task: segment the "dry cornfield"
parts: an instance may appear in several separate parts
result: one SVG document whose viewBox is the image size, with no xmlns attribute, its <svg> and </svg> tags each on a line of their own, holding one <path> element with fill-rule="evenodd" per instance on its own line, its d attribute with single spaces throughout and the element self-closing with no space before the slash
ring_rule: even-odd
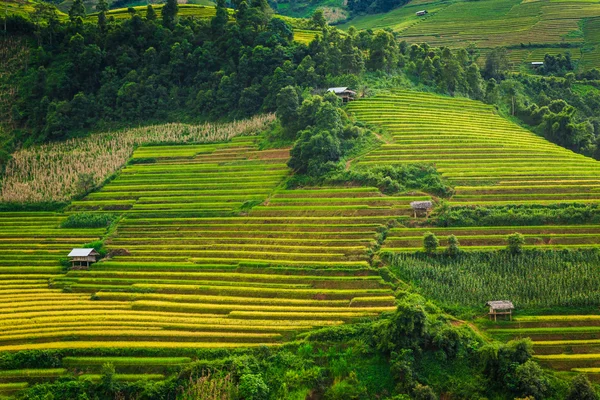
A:
<svg viewBox="0 0 600 400">
<path fill-rule="evenodd" d="M 81 179 L 85 175 L 94 186 L 100 185 L 109 177 L 120 169 L 128 160 L 137 146 L 145 144 L 166 143 L 204 143 L 225 141 L 237 136 L 259 132 L 275 119 L 274 114 L 265 114 L 250 119 L 224 124 L 207 123 L 198 125 L 181 124 L 175 123 L 136 128 L 119 132 L 110 132 L 72 139 L 62 142 L 46 144 L 16 151 L 7 166 L 2 182 L 0 201 L 25 203 L 30 202 L 67 201 L 81 193 Z"/>
</svg>

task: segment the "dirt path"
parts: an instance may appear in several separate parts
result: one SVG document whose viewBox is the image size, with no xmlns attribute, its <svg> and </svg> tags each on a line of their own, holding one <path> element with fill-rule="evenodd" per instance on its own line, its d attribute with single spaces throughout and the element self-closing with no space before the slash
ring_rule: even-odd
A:
<svg viewBox="0 0 600 400">
<path fill-rule="evenodd" d="M 389 141 L 379 134 L 375 132 L 372 132 L 378 139 L 386 144 L 390 144 L 390 142 Z"/>
</svg>

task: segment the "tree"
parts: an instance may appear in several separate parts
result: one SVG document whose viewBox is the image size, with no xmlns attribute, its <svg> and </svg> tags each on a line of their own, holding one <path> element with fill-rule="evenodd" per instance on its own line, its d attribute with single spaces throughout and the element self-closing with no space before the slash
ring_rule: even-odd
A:
<svg viewBox="0 0 600 400">
<path fill-rule="evenodd" d="M 99 1 L 96 6 L 96 11 L 98 11 L 98 26 L 102 32 L 106 30 L 106 12 L 110 9 L 106 0 L 99 0 Z"/>
<path fill-rule="evenodd" d="M 327 22 L 325 18 L 324 13 L 322 9 L 317 9 L 313 14 L 309 22 L 312 28 L 317 29 L 323 29 L 327 26 Z"/>
<path fill-rule="evenodd" d="M 216 9 L 216 13 L 215 17 L 213 17 L 211 21 L 211 26 L 214 34 L 221 34 L 225 27 L 228 21 L 228 14 L 226 6 L 225 0 L 217 0 Z"/>
<path fill-rule="evenodd" d="M 298 121 L 299 99 L 296 90 L 293 86 L 286 86 L 281 90 L 277 96 L 277 109 L 276 114 L 280 121 L 281 125 L 284 130 L 285 136 L 291 139 L 295 138 L 295 136 L 298 130 Z"/>
<path fill-rule="evenodd" d="M 398 51 L 395 38 L 390 32 L 382 31 L 378 31 L 370 44 L 368 64 L 369 69 L 374 70 L 385 70 L 389 72 L 397 65 L 398 57 Z"/>
<path fill-rule="evenodd" d="M 148 4 L 146 14 L 146 20 L 149 21 L 155 21 L 157 18 L 156 12 L 151 4 Z"/>
<path fill-rule="evenodd" d="M 51 45 L 54 34 L 59 23 L 57 10 L 55 6 L 44 2 L 37 2 L 34 6 L 34 11 L 31 15 L 31 19 L 35 26 L 35 34 L 38 40 L 38 46 L 42 45 L 44 37 L 44 33 L 47 33 L 48 38 Z"/>
<path fill-rule="evenodd" d="M 439 245 L 439 241 L 435 234 L 434 234 L 430 232 L 426 232 L 424 235 L 423 240 L 424 249 L 427 254 L 431 254 L 435 253 Z"/>
<path fill-rule="evenodd" d="M 287 165 L 299 173 L 306 173 L 313 176 L 320 176 L 324 174 L 334 167 L 335 163 L 339 161 L 342 154 L 340 140 L 333 134 L 329 131 L 320 131 L 316 129 L 302 131 L 299 138 L 290 152 L 290 159 Z"/>
<path fill-rule="evenodd" d="M 466 70 L 466 81 L 470 98 L 478 100 L 483 100 L 484 97 L 483 82 L 479 68 L 476 63 L 472 63 Z"/>
<path fill-rule="evenodd" d="M 374 338 L 378 348 L 383 351 L 391 354 L 409 349 L 418 350 L 421 346 L 428 336 L 427 323 L 427 315 L 421 304 L 404 300 L 398 306 L 391 318 L 382 321 L 380 325 L 376 327 L 375 338 Z"/>
<path fill-rule="evenodd" d="M 518 254 L 522 253 L 522 246 L 524 245 L 525 241 L 525 240 L 522 234 L 518 233 L 514 233 L 510 235 L 509 235 L 507 239 L 508 243 L 508 248 L 507 246 L 508 251 L 512 254 Z"/>
<path fill-rule="evenodd" d="M 537 399 L 543 399 L 550 388 L 548 380 L 544 375 L 544 373 L 539 365 L 534 360 L 528 360 L 523 364 L 518 366 L 515 370 L 514 378 L 515 380 L 514 384 L 516 392 L 521 396 L 531 396 Z"/>
<path fill-rule="evenodd" d="M 460 253 L 459 242 L 455 235 L 451 235 L 447 237 L 448 245 L 446 252 L 449 256 L 455 257 L 456 256 Z"/>
<path fill-rule="evenodd" d="M 84 6 L 83 0 L 74 0 L 72 5 L 68 12 L 71 22 L 75 22 L 79 18 L 83 19 L 86 15 L 85 4 Z"/>
<path fill-rule="evenodd" d="M 178 5 L 177 0 L 167 0 L 166 4 L 162 7 L 162 17 L 163 25 L 168 28 L 173 29 L 175 25 L 175 22 L 178 11 Z"/>
<path fill-rule="evenodd" d="M 506 49 L 500 47 L 494 49 L 488 54 L 483 72 L 486 79 L 495 78 L 497 81 L 503 79 L 505 72 L 510 69 L 510 61 L 508 57 L 508 53 Z"/>
<path fill-rule="evenodd" d="M 567 394 L 566 400 L 598 400 L 599 398 L 594 389 L 592 385 L 586 375 L 580 374 L 572 380 L 568 395 Z"/>
</svg>

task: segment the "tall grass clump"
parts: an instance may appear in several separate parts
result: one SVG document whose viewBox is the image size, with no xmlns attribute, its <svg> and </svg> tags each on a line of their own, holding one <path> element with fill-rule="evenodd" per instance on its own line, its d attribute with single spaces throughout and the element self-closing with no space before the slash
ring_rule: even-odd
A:
<svg viewBox="0 0 600 400">
<path fill-rule="evenodd" d="M 236 388 L 231 374 L 220 376 L 211 375 L 210 372 L 195 379 L 191 377 L 189 382 L 182 390 L 178 398 L 185 400 L 199 399 L 214 400 L 226 400 L 232 398 L 236 393 Z"/>
<path fill-rule="evenodd" d="M 255 133 L 263 129 L 275 119 L 275 115 L 267 114 L 240 121 L 224 124 L 207 123 L 199 125 L 178 124 L 174 123 L 137 128 L 119 132 L 109 132 L 20 150 L 14 153 L 7 165 L 3 180 L 0 202 L 31 203 L 54 201 L 67 201 L 76 196 L 81 195 L 100 185 L 110 176 L 119 170 L 128 160 L 137 146 L 145 144 L 176 143 L 204 143 L 226 141 L 236 136 Z"/>
</svg>

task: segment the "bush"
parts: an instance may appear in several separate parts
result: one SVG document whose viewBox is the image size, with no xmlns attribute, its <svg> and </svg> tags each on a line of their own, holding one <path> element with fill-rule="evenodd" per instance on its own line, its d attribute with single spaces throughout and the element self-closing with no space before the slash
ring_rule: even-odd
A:
<svg viewBox="0 0 600 400">
<path fill-rule="evenodd" d="M 431 387 L 425 385 L 417 384 L 413 392 L 413 398 L 416 400 L 437 400 L 438 398 L 435 393 Z"/>
<path fill-rule="evenodd" d="M 434 234 L 430 232 L 426 232 L 424 235 L 423 240 L 424 249 L 427 254 L 432 254 L 436 252 L 438 245 L 439 247 L 439 242 L 438 238 Z"/>
<path fill-rule="evenodd" d="M 417 164 L 406 164 L 395 166 L 377 166 L 341 172 L 327 179 L 328 183 L 340 184 L 349 182 L 378 187 L 380 191 L 386 194 L 392 194 L 409 190 L 421 190 L 440 197 L 451 197 L 454 193 L 454 189 L 445 182 L 434 166 L 427 164 Z"/>
<path fill-rule="evenodd" d="M 522 234 L 518 233 L 516 233 L 509 235 L 507 239 L 508 243 L 507 250 L 512 254 L 518 254 L 522 253 L 522 246 L 524 245 L 525 241 L 525 240 Z"/>
<path fill-rule="evenodd" d="M 240 397 L 245 400 L 267 400 L 269 393 L 269 389 L 265 382 L 260 374 L 246 374 L 241 376 L 238 389 Z"/>
<path fill-rule="evenodd" d="M 533 226 L 551 224 L 555 225 L 584 224 L 600 224 L 600 204 L 556 204 L 554 205 L 510 205 L 490 207 L 472 206 L 465 206 L 445 208 L 437 216 L 436 225 L 441 227 L 478 226 Z"/>
<path fill-rule="evenodd" d="M 459 246 L 460 244 L 456 236 L 454 235 L 449 235 L 447 239 L 448 243 L 448 247 L 446 251 L 446 252 L 449 256 L 454 257 L 460 254 L 460 250 Z"/>
<path fill-rule="evenodd" d="M 514 376 L 515 380 L 514 385 L 518 394 L 522 396 L 532 396 L 536 399 L 544 399 L 550 387 L 548 380 L 545 376 L 540 366 L 536 362 L 529 360 L 516 368 Z"/>
<path fill-rule="evenodd" d="M 109 226 L 116 217 L 114 214 L 97 214 L 84 212 L 84 213 L 71 214 L 68 218 L 61 223 L 61 228 L 98 228 L 105 227 Z"/>
<path fill-rule="evenodd" d="M 325 395 L 325 399 L 330 400 L 356 400 L 364 398 L 367 394 L 367 388 L 359 382 L 355 372 L 351 371 L 348 378 L 336 383 L 328 389 Z"/>
<path fill-rule="evenodd" d="M 587 376 L 583 375 L 579 375 L 572 380 L 568 395 L 567 394 L 566 400 L 598 400 L 599 397 L 596 393 L 589 380 Z"/>
</svg>

